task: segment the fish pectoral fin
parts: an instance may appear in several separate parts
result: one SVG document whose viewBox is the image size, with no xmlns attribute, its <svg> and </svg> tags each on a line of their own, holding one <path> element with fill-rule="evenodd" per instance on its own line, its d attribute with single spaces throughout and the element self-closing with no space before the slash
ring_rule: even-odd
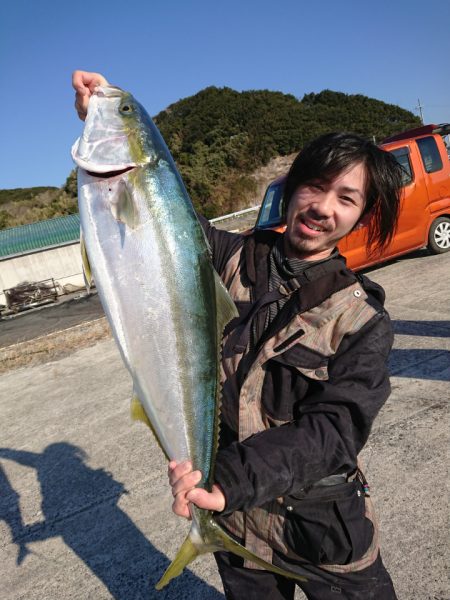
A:
<svg viewBox="0 0 450 600">
<path fill-rule="evenodd" d="M 83 236 L 82 231 L 80 231 L 80 249 L 82 261 L 82 265 L 83 275 L 85 283 L 86 289 L 87 287 L 88 292 L 94 283 L 89 259 Z"/>
<path fill-rule="evenodd" d="M 144 407 L 141 402 L 137 394 L 133 391 L 130 408 L 130 412 L 132 420 L 139 421 L 143 422 L 149 427 L 153 434 L 159 446 L 168 460 L 170 459 L 163 447 L 153 426 L 145 411 Z"/>
<path fill-rule="evenodd" d="M 174 559 L 166 570 L 161 578 L 155 586 L 156 590 L 160 590 L 168 584 L 171 580 L 180 575 L 186 566 L 196 559 L 200 553 L 192 541 L 189 533 Z"/>
<path fill-rule="evenodd" d="M 118 194 L 113 204 L 111 202 L 111 211 L 115 219 L 120 222 L 123 223 L 132 229 L 136 228 L 138 222 L 136 206 L 133 197 L 124 181 L 121 181 L 118 187 Z"/>
</svg>

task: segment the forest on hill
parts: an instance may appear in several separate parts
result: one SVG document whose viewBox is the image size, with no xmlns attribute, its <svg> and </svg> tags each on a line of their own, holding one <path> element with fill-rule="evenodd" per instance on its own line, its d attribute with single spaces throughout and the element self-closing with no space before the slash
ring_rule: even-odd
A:
<svg viewBox="0 0 450 600">
<path fill-rule="evenodd" d="M 387 136 L 420 125 L 419 118 L 405 109 L 361 95 L 350 95 L 329 90 L 307 94 L 300 100 L 289 94 L 265 90 L 239 92 L 229 88 L 208 87 L 194 95 L 174 103 L 158 114 L 154 119 L 171 151 L 197 210 L 209 218 L 238 210 L 256 202 L 255 193 L 258 186 L 254 172 L 276 157 L 289 155 L 298 151 L 310 140 L 323 133 L 333 131 L 351 131 L 379 142 Z M 62 188 L 29 188 L 10 190 L 0 190 L 0 229 L 77 212 L 76 175 L 72 170 Z"/>
</svg>

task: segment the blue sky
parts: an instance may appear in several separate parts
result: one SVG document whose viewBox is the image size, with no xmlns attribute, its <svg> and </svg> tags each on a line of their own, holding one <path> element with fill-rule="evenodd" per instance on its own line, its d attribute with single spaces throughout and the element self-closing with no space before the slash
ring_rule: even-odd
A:
<svg viewBox="0 0 450 600">
<path fill-rule="evenodd" d="M 347 93 L 360 93 L 414 111 L 420 97 L 426 122 L 450 122 L 450 82 L 449 71 L 450 41 L 450 0 L 376 0 L 321 0 L 314 2 L 299 0 L 230 0 L 218 3 L 202 0 L 173 0 L 167 3 L 151 0 L 80 0 L 73 2 L 62 0 L 15 0 L 0 4 L 0 87 L 1 97 L 0 188 L 63 184 L 72 167 L 69 149 L 83 127 L 73 108 L 74 98 L 70 83 L 71 73 L 76 68 L 103 72 L 112 83 L 131 91 L 153 116 L 169 105 L 210 85 L 227 86 L 237 90 L 260 89 L 278 90 L 300 98 L 306 93 L 330 89 Z"/>
</svg>

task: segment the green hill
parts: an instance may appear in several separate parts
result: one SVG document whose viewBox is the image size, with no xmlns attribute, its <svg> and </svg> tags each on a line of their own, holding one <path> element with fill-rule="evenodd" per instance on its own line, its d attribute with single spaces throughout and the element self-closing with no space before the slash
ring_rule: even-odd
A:
<svg viewBox="0 0 450 600">
<path fill-rule="evenodd" d="M 208 87 L 195 95 L 176 102 L 156 116 L 155 120 L 173 155 L 197 210 L 209 218 L 230 212 L 255 203 L 256 182 L 252 174 L 275 157 L 288 155 L 298 151 L 308 140 L 328 131 L 351 131 L 378 141 L 391 134 L 420 125 L 419 118 L 402 108 L 361 95 L 352 95 L 326 90 L 318 94 L 307 94 L 300 101 L 291 95 L 265 90 L 238 92 L 229 88 Z M 0 190 L 0 228 L 77 212 L 75 175 L 73 171 L 62 188 L 31 188 L 20 190 Z"/>
</svg>

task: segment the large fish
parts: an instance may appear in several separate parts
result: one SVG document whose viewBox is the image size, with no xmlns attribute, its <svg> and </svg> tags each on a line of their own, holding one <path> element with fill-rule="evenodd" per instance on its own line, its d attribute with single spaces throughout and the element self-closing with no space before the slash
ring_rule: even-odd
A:
<svg viewBox="0 0 450 600">
<path fill-rule="evenodd" d="M 134 385 L 133 411 L 147 421 L 167 457 L 177 461 L 191 459 L 194 467 L 202 472 L 201 486 L 211 490 L 218 435 L 220 343 L 224 327 L 236 314 L 235 306 L 212 265 L 208 244 L 172 158 L 159 132 L 144 109 L 129 93 L 112 86 L 98 87 L 90 100 L 84 131 L 73 147 L 72 156 L 78 167 L 79 208 L 84 242 L 98 292 L 124 362 L 132 377 Z M 227 535 L 213 520 L 211 512 L 191 506 L 192 524 L 190 531 L 178 554 L 157 585 L 160 590 L 199 554 L 226 549 L 280 574 L 287 574 L 250 553 Z"/>
</svg>

